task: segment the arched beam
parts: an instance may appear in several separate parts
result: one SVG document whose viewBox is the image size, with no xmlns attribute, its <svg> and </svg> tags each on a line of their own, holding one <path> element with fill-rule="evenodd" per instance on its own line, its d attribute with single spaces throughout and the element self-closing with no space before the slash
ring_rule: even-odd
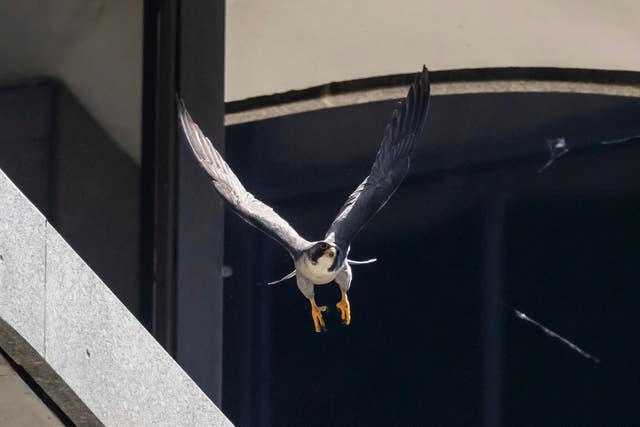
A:
<svg viewBox="0 0 640 427">
<path fill-rule="evenodd" d="M 477 93 L 542 92 L 576 93 L 621 96 L 640 97 L 640 72 L 581 69 L 547 68 L 488 68 L 457 70 L 435 71 L 430 73 L 433 95 L 447 95 Z M 403 98 L 414 74 L 409 73 L 330 83 L 305 89 L 229 102 L 226 105 L 225 125 L 232 125 L 310 111 Z"/>
</svg>

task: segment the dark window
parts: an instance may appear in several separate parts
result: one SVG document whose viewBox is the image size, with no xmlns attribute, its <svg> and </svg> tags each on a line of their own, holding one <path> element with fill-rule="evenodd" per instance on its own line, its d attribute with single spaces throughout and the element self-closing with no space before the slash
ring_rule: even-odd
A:
<svg viewBox="0 0 640 427">
<path fill-rule="evenodd" d="M 271 288 L 262 284 L 287 274 L 293 266 L 285 251 L 228 211 L 225 218 L 225 262 L 234 272 L 225 282 L 224 411 L 238 425 L 499 425 L 583 425 L 626 424 L 634 419 L 636 397 L 640 391 L 635 365 L 640 356 L 638 296 L 640 221 L 640 141 L 626 138 L 640 133 L 640 100 L 624 97 L 550 93 L 513 93 L 433 96 L 425 139 L 419 143 L 410 175 L 393 198 L 352 244 L 353 259 L 379 258 L 376 264 L 355 267 L 351 293 L 353 324 L 342 326 L 335 306 L 340 294 L 335 284 L 316 287 L 317 301 L 330 307 L 325 334 L 314 334 L 308 306 L 292 279 Z M 347 196 L 367 174 L 394 102 L 383 102 L 306 113 L 227 127 L 227 159 L 250 191 L 269 204 L 308 239 L 320 239 Z M 597 364 L 514 315 L 510 307 L 517 308 L 601 359 Z"/>
</svg>

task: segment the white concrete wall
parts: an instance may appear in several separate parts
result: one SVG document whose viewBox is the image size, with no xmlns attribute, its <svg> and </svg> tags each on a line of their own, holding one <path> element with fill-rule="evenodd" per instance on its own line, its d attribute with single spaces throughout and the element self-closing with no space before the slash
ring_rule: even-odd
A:
<svg viewBox="0 0 640 427">
<path fill-rule="evenodd" d="M 523 66 L 575 67 L 620 70 L 640 70 L 640 0 L 397 0 L 227 0 L 226 49 L 226 100 L 231 101 L 336 81 L 374 76 L 417 71 L 423 63 L 433 70 L 488 67 Z"/>
</svg>

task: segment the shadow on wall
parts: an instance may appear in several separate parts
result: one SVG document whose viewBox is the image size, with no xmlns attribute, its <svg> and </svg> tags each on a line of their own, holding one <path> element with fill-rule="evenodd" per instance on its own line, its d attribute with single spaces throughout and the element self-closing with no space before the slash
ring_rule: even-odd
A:
<svg viewBox="0 0 640 427">
<path fill-rule="evenodd" d="M 111 288 L 132 313 L 140 315 L 139 279 L 139 167 L 114 142 L 80 105 L 64 86 L 54 80 L 40 79 L 0 88 L 0 125 L 3 131 L 0 137 L 0 167 L 21 189 L 80 255 Z"/>
</svg>

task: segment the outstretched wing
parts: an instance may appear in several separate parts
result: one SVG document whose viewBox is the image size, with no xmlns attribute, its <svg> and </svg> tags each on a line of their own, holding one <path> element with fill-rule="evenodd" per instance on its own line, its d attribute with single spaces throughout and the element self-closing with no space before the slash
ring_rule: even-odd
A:
<svg viewBox="0 0 640 427">
<path fill-rule="evenodd" d="M 338 247 L 342 248 L 344 254 L 351 242 L 368 221 L 383 207 L 398 187 L 408 172 L 410 164 L 410 158 L 416 142 L 423 130 L 427 115 L 429 99 L 428 70 L 423 66 L 422 72 L 417 74 L 407 96 L 393 113 L 391 119 L 386 127 L 380 147 L 369 175 L 348 198 L 327 232 L 325 239 L 333 239 Z"/>
<path fill-rule="evenodd" d="M 229 204 L 238 215 L 250 224 L 259 229 L 285 247 L 293 256 L 310 244 L 304 239 L 283 219 L 271 208 L 257 199 L 247 191 L 217 150 L 193 120 L 186 109 L 182 100 L 177 97 L 177 105 L 179 120 L 187 141 L 200 164 L 212 178 L 215 189 Z"/>
</svg>

